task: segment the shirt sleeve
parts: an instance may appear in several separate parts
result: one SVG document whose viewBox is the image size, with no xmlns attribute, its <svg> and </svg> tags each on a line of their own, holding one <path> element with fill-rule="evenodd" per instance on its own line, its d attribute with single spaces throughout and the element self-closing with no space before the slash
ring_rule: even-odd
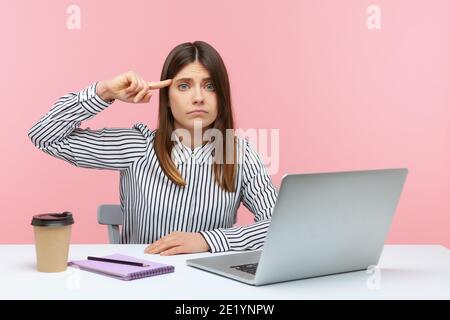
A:
<svg viewBox="0 0 450 320">
<path fill-rule="evenodd" d="M 146 138 L 139 126 L 131 128 L 106 128 L 98 130 L 84 129 L 79 128 L 82 122 L 93 117 L 113 103 L 105 101 L 98 96 L 96 92 L 97 82 L 78 92 L 66 94 L 57 100 L 48 113 L 43 116 L 29 131 L 28 135 L 34 145 L 41 150 L 52 156 L 59 158 L 79 167 L 101 169 L 123 170 L 129 168 L 132 163 L 144 155 L 148 147 Z"/>
<path fill-rule="evenodd" d="M 242 181 L 241 196 L 241 202 L 255 215 L 254 219 L 255 223 L 245 226 L 241 226 L 229 228 L 221 228 L 208 231 L 202 231 L 201 233 L 211 248 L 211 252 L 220 252 L 232 250 L 252 250 L 259 249 L 263 246 L 272 215 L 272 211 L 275 205 L 278 194 L 278 190 L 274 187 L 265 167 L 259 155 L 249 142 L 245 139 L 245 152 Z"/>
</svg>

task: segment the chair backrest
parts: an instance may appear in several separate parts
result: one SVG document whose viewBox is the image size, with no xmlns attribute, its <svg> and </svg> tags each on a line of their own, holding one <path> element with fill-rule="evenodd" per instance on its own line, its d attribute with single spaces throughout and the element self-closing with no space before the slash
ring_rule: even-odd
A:
<svg viewBox="0 0 450 320">
<path fill-rule="evenodd" d="M 98 207 L 97 217 L 98 223 L 103 225 L 107 225 L 108 231 L 109 243 L 114 244 L 120 244 L 120 232 L 119 227 L 122 223 L 122 218 L 123 214 L 120 205 L 108 204 L 103 204 Z"/>
</svg>

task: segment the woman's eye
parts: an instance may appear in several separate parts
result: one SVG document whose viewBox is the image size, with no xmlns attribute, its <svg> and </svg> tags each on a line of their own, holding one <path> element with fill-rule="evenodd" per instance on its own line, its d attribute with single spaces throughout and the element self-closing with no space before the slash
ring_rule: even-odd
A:
<svg viewBox="0 0 450 320">
<path fill-rule="evenodd" d="M 214 87 L 212 83 L 208 83 L 207 86 L 208 90 L 209 90 L 213 91 L 214 89 Z"/>
<path fill-rule="evenodd" d="M 184 83 L 182 85 L 181 83 L 178 87 L 179 89 L 183 90 L 188 87 L 188 85 Z"/>
</svg>

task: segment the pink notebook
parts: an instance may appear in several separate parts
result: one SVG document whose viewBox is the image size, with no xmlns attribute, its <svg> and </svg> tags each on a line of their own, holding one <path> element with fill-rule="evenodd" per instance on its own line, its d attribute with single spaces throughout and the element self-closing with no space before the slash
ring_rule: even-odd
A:
<svg viewBox="0 0 450 320">
<path fill-rule="evenodd" d="M 124 255 L 116 254 L 112 255 L 104 256 L 103 258 L 122 260 L 134 262 L 139 262 L 151 265 L 149 267 L 144 267 L 128 265 L 106 262 L 90 260 L 85 260 L 69 261 L 68 266 L 77 267 L 80 269 L 96 273 L 112 277 L 122 280 L 132 280 L 174 272 L 174 266 L 136 258 Z"/>
</svg>

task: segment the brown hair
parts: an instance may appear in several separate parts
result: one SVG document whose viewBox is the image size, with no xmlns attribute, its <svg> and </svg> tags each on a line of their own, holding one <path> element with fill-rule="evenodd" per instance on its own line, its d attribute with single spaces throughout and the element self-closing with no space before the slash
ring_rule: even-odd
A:
<svg viewBox="0 0 450 320">
<path fill-rule="evenodd" d="M 163 67 L 160 80 L 173 79 L 182 68 L 191 63 L 197 61 L 203 65 L 209 72 L 217 96 L 218 106 L 218 112 L 217 117 L 211 127 L 220 131 L 223 137 L 223 141 L 221 149 L 222 153 L 221 155 L 222 159 L 232 159 L 226 152 L 231 152 L 234 159 L 231 164 L 226 161 L 216 161 L 217 152 L 216 151 L 213 169 L 215 179 L 219 186 L 223 189 L 229 192 L 235 192 L 236 160 L 236 143 L 235 136 L 226 134 L 227 129 L 234 129 L 229 80 L 227 71 L 222 59 L 219 54 L 212 46 L 205 42 L 201 41 L 196 41 L 192 43 L 188 42 L 178 45 L 171 51 L 167 57 Z M 174 128 L 174 118 L 171 111 L 169 101 L 169 90 L 167 86 L 159 90 L 159 107 L 158 128 L 155 135 L 154 146 L 159 163 L 163 171 L 171 181 L 180 186 L 185 186 L 186 183 L 177 169 L 171 158 L 171 152 L 174 145 L 171 139 Z M 226 147 L 233 146 L 232 149 Z"/>
</svg>

